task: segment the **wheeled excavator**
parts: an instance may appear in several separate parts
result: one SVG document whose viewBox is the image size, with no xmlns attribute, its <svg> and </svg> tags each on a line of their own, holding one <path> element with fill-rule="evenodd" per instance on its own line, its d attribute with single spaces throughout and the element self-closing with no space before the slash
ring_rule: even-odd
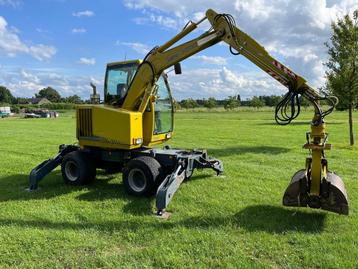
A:
<svg viewBox="0 0 358 269">
<path fill-rule="evenodd" d="M 222 41 L 228 44 L 231 54 L 242 55 L 283 85 L 289 89 L 275 109 L 275 119 L 278 124 L 287 125 L 300 114 L 300 98 L 306 98 L 314 106 L 314 113 L 311 125 L 311 131 L 306 133 L 306 142 L 303 147 L 311 152 L 306 160 L 305 168 L 295 173 L 283 196 L 283 206 L 319 208 L 348 216 L 348 198 L 342 179 L 334 173 L 329 171 L 325 151 L 332 147 L 327 141 L 324 118 L 333 111 L 338 101 L 337 97 L 320 94 L 307 84 L 305 79 L 275 59 L 256 41 L 237 27 L 233 17 L 228 14 L 219 14 L 210 8 L 203 19 L 197 22 L 189 21 L 182 31 L 164 44 L 153 48 L 142 60 L 109 63 L 107 66 L 104 85 L 104 103 L 99 104 L 98 94 L 94 91 L 92 96 L 93 104 L 77 106 L 76 111 L 78 144 L 74 145 L 61 145 L 57 156 L 42 163 L 33 169 L 30 174 L 30 190 L 37 189 L 39 181 L 60 164 L 64 182 L 73 185 L 86 184 L 95 178 L 97 168 L 114 169 L 122 172 L 125 190 L 130 194 L 138 196 L 156 194 L 157 215 L 162 214 L 183 181 L 191 177 L 194 169 L 211 168 L 219 175 L 223 172 L 223 165 L 220 160 L 209 157 L 206 150 L 193 150 L 173 149 L 166 145 L 163 149 L 152 147 L 172 139 L 173 133 L 173 100 L 165 70 L 173 66 L 177 74 L 181 72 L 180 62 Z M 206 19 L 212 27 L 195 38 L 179 45 L 175 44 L 193 31 Z M 319 103 L 324 100 L 330 107 L 324 111 Z"/>
</svg>

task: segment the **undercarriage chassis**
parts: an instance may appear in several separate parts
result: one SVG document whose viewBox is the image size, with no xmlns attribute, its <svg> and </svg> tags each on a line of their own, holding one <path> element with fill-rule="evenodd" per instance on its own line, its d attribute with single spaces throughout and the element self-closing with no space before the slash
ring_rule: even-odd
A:
<svg viewBox="0 0 358 269">
<path fill-rule="evenodd" d="M 111 151 L 97 148 L 88 148 L 82 149 L 74 145 L 60 145 L 58 154 L 54 158 L 46 160 L 34 168 L 31 172 L 29 178 L 30 183 L 29 190 L 36 190 L 40 181 L 48 174 L 58 166 L 61 165 L 62 174 L 65 182 L 74 185 L 82 185 L 89 182 L 89 178 L 95 178 L 96 168 L 113 169 L 119 172 L 123 172 L 124 186 L 128 192 L 137 196 L 151 194 L 151 190 L 156 193 L 156 205 L 158 215 L 161 215 L 184 180 L 190 178 L 195 169 L 211 168 L 215 171 L 217 175 L 223 173 L 223 163 L 219 160 L 208 157 L 206 150 L 192 150 L 172 149 L 167 146 L 162 149 L 146 148 L 142 148 L 134 150 L 115 150 Z"/>
</svg>

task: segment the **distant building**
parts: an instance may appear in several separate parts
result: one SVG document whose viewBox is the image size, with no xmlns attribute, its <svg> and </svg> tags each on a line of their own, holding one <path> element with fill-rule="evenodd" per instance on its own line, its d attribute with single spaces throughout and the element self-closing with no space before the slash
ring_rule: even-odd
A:
<svg viewBox="0 0 358 269">
<path fill-rule="evenodd" d="M 11 115 L 11 112 L 10 107 L 0 107 L 0 118 L 6 117 Z"/>
<path fill-rule="evenodd" d="M 0 111 L 1 113 L 5 113 L 10 114 L 11 112 L 10 107 L 0 107 Z"/>
<path fill-rule="evenodd" d="M 46 98 L 30 98 L 28 101 L 29 104 L 37 105 L 41 105 L 51 103 L 51 101 L 50 101 Z"/>
</svg>

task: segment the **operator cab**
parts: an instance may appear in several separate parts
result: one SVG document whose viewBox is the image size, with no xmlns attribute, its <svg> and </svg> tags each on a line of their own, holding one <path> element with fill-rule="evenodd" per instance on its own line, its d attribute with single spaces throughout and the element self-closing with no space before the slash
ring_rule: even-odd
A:
<svg viewBox="0 0 358 269">
<path fill-rule="evenodd" d="M 105 77 L 104 93 L 105 103 L 109 105 L 113 105 L 120 106 L 122 105 L 128 90 L 130 84 L 136 72 L 139 65 L 140 65 L 140 61 L 115 62 L 107 64 L 106 76 Z"/>
<path fill-rule="evenodd" d="M 121 107 L 124 101 L 131 83 L 137 71 L 137 69 L 141 62 L 140 60 L 133 60 L 135 61 L 116 62 L 107 64 L 107 68 L 105 77 L 104 94 L 104 100 L 105 104 L 114 106 Z M 152 114 L 154 117 L 154 126 L 152 135 L 157 135 L 169 133 L 173 132 L 173 101 L 167 78 L 167 76 L 164 72 L 159 78 L 156 83 L 157 86 L 155 92 L 156 97 L 154 101 L 150 100 L 147 108 L 144 114 L 144 118 L 150 118 Z"/>
</svg>

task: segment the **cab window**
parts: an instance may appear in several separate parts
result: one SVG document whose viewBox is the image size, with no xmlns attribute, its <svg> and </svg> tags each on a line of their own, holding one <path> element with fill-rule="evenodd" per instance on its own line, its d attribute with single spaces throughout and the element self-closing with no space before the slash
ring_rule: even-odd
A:
<svg viewBox="0 0 358 269">
<path fill-rule="evenodd" d="M 158 134 L 170 132 L 173 130 L 173 117 L 172 100 L 169 89 L 162 75 L 157 82 L 157 99 L 154 105 L 155 111 L 155 123 L 154 134 Z"/>
</svg>

